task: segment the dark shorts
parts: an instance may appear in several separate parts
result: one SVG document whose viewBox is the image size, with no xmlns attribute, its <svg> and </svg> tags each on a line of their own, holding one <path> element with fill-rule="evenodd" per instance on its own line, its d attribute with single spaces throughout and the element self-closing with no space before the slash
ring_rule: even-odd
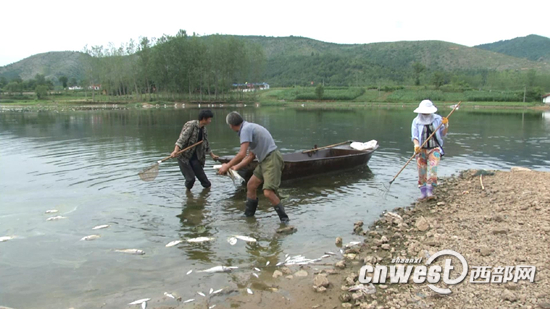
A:
<svg viewBox="0 0 550 309">
<path fill-rule="evenodd" d="M 274 150 L 260 163 L 256 167 L 253 172 L 253 175 L 263 181 L 263 190 L 268 190 L 277 191 L 280 185 L 281 181 L 282 172 L 284 167 L 284 162 L 281 154 L 278 150 Z"/>
</svg>

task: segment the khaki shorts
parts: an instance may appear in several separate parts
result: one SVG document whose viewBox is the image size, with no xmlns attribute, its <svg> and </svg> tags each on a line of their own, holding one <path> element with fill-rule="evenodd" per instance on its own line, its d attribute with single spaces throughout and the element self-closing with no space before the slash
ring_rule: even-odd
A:
<svg viewBox="0 0 550 309">
<path fill-rule="evenodd" d="M 284 162 L 281 154 L 278 150 L 274 150 L 260 163 L 256 167 L 253 172 L 253 175 L 263 181 L 263 190 L 270 190 L 277 191 L 280 185 L 281 181 L 282 172 L 284 167 Z"/>
</svg>

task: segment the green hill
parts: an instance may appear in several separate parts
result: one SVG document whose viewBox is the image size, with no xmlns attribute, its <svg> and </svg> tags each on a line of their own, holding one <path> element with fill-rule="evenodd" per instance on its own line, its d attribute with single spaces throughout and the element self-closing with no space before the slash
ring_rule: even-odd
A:
<svg viewBox="0 0 550 309">
<path fill-rule="evenodd" d="M 59 77 L 64 76 L 78 80 L 82 79 L 85 73 L 84 68 L 84 59 L 90 56 L 86 54 L 79 52 L 63 51 L 65 52 L 50 52 L 34 55 L 12 64 L 0 68 L 0 75 L 10 80 L 18 76 L 25 81 L 34 78 L 38 74 L 44 75 L 48 79 L 53 80 L 56 84 Z"/>
<path fill-rule="evenodd" d="M 550 62 L 550 38 L 534 35 L 529 35 L 525 37 L 520 37 L 509 40 L 505 40 L 492 43 L 475 46 L 477 48 L 495 52 L 515 57 L 528 59 L 533 61 L 546 62 Z"/>
</svg>

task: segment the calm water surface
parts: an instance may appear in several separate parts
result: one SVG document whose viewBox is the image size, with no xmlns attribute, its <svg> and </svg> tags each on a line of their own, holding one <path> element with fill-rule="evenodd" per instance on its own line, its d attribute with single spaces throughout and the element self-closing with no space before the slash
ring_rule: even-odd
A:
<svg viewBox="0 0 550 309">
<path fill-rule="evenodd" d="M 326 251 L 335 251 L 334 238 L 341 235 L 345 242 L 361 239 L 351 234 L 354 221 L 362 220 L 369 224 L 385 210 L 409 205 L 417 194 L 415 164 L 410 164 L 390 188 L 388 197 L 384 198 L 385 187 L 411 155 L 410 124 L 415 115 L 408 109 L 321 110 L 280 108 L 235 108 L 249 121 L 258 123 L 269 129 L 283 153 L 336 143 L 350 139 L 360 141 L 379 140 L 380 147 L 366 167 L 285 184 L 281 191 L 292 224 L 298 228 L 298 233 L 277 237 L 278 218 L 265 198 L 261 198 L 255 221 L 246 221 L 240 218 L 244 210 L 245 191 L 235 188 L 229 178 L 216 175 L 211 166 L 216 163 L 208 158 L 206 172 L 213 184 L 212 190 L 203 190 L 199 183 L 187 194 L 175 159 L 161 165 L 157 179 L 152 182 L 142 182 L 136 173 L 170 153 L 184 122 L 197 116 L 199 109 L 159 109 L 150 110 L 119 110 L 24 112 L 0 112 L 0 236 L 18 236 L 13 240 L 0 243 L 0 305 L 18 308 L 99 308 L 119 308 L 134 300 L 149 297 L 160 300 L 164 291 L 176 293 L 184 298 L 202 298 L 195 293 L 224 287 L 262 289 L 260 282 L 269 280 L 274 264 L 285 259 L 286 254 L 318 258 Z M 500 112 L 461 110 L 452 115 L 440 176 L 448 176 L 466 168 L 506 169 L 518 165 L 549 171 L 550 117 L 542 112 Z M 225 125 L 224 117 L 232 109 L 216 108 L 214 121 L 208 128 L 212 149 L 219 155 L 235 154 L 238 149 L 238 136 Z M 185 243 L 166 249 L 167 242 L 200 236 L 215 237 L 213 241 L 200 244 Z M 219 265 L 240 266 L 233 274 L 204 274 L 196 271 Z M 233 235 L 247 235 L 259 239 L 257 244 L 238 243 L 232 247 L 226 240 Z M 250 276 L 252 267 L 265 265 L 268 260 L 271 264 L 259 280 Z M 147 253 L 142 256 L 114 253 L 114 249 L 140 248 Z M 68 218 L 57 221 L 45 221 L 51 215 L 43 213 L 50 208 Z M 102 238 L 92 241 L 79 241 L 82 237 L 98 233 Z M 92 230 L 95 225 L 110 224 L 108 229 Z M 451 110 L 443 109 L 445 115 Z"/>
</svg>

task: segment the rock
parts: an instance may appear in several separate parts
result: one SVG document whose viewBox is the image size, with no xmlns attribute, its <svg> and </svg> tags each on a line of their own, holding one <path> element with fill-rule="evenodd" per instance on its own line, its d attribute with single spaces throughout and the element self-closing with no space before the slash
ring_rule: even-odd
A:
<svg viewBox="0 0 550 309">
<path fill-rule="evenodd" d="M 512 292 L 508 290 L 504 290 L 504 291 L 501 295 L 501 296 L 503 300 L 507 300 L 511 302 L 513 302 L 517 300 L 517 298 Z"/>
<path fill-rule="evenodd" d="M 338 246 L 342 245 L 342 241 L 343 241 L 341 237 L 337 237 L 335 241 L 335 244 Z"/>
<path fill-rule="evenodd" d="M 364 223 L 362 222 L 364 221 L 359 221 L 353 224 L 356 226 L 362 227 Z"/>
<path fill-rule="evenodd" d="M 416 222 L 416 228 L 420 231 L 427 231 L 429 228 L 430 227 L 428 222 L 422 215 Z"/>
<path fill-rule="evenodd" d="M 277 233 L 282 234 L 290 234 L 296 232 L 297 230 L 298 229 L 293 226 L 289 226 L 281 228 L 280 228 L 276 230 Z"/>
<path fill-rule="evenodd" d="M 437 204 L 435 205 L 440 206 L 445 206 L 446 203 L 444 202 L 437 202 Z"/>
<path fill-rule="evenodd" d="M 335 265 L 335 267 L 340 268 L 342 269 L 346 267 L 346 265 L 345 261 L 342 260 L 342 261 L 337 262 Z"/>
<path fill-rule="evenodd" d="M 293 279 L 293 276 L 291 275 L 289 275 L 284 278 L 288 279 Z"/>
<path fill-rule="evenodd" d="M 354 260 L 357 256 L 357 254 L 351 253 L 349 254 L 344 255 L 345 258 L 350 260 Z"/>
<path fill-rule="evenodd" d="M 277 278 L 283 276 L 283 273 L 281 271 L 277 270 L 275 270 L 272 276 L 273 278 Z"/>
<path fill-rule="evenodd" d="M 531 172 L 532 170 L 528 168 L 522 167 L 512 167 L 510 171 L 513 172 Z"/>
<path fill-rule="evenodd" d="M 388 244 L 384 244 L 380 247 L 384 250 L 390 250 L 390 245 Z"/>
<path fill-rule="evenodd" d="M 308 276 L 308 274 L 305 270 L 301 270 L 297 272 L 294 275 L 294 276 L 299 277 L 304 277 Z"/>
<path fill-rule="evenodd" d="M 317 292 L 320 293 L 326 292 L 327 289 L 324 287 L 319 287 L 315 288 L 316 293 Z"/>
<path fill-rule="evenodd" d="M 544 303 L 540 303 L 538 304 L 538 308 L 545 309 L 550 309 L 550 302 L 546 302 Z"/>
<path fill-rule="evenodd" d="M 508 230 L 506 229 L 495 229 L 497 230 L 493 230 L 492 232 L 494 235 L 503 234 L 507 234 L 508 232 Z"/>
<path fill-rule="evenodd" d="M 480 251 L 481 256 L 489 256 L 492 252 L 492 250 L 487 248 L 481 248 Z"/>
<path fill-rule="evenodd" d="M 354 226 L 354 233 L 357 234 L 361 234 L 363 231 L 362 227 L 358 226 Z"/>
<path fill-rule="evenodd" d="M 341 302 L 347 302 L 351 301 L 352 298 L 350 294 L 346 293 L 344 293 L 340 295 L 339 298 Z"/>
<path fill-rule="evenodd" d="M 382 236 L 380 240 L 382 243 L 386 243 L 390 241 L 388 239 L 386 236 Z"/>
<path fill-rule="evenodd" d="M 345 308 L 352 308 L 352 304 L 350 303 L 342 303 L 342 307 Z"/>
<path fill-rule="evenodd" d="M 292 273 L 292 271 L 287 267 L 284 267 L 280 268 L 280 270 L 283 274 L 288 275 Z"/>
<path fill-rule="evenodd" d="M 352 299 L 356 301 L 363 298 L 364 297 L 363 293 L 359 291 L 359 292 L 352 294 Z"/>
<path fill-rule="evenodd" d="M 331 284 L 330 283 L 326 275 L 322 274 L 315 276 L 313 283 L 315 287 L 327 287 Z"/>
</svg>

